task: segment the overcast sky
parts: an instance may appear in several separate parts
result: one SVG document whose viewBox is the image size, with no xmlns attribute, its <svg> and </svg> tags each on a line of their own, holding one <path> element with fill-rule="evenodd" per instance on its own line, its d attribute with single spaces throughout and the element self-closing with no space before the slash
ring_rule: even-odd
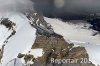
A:
<svg viewBox="0 0 100 66">
<path fill-rule="evenodd" d="M 66 21 L 67 20 L 71 20 L 69 19 L 73 20 L 71 19 L 75 20 L 79 20 L 84 18 L 85 17 L 89 16 L 91 12 L 92 13 L 99 13 L 100 11 L 100 0 L 31 0 L 34 2 L 34 6 L 35 10 L 42 12 L 44 15 L 44 16 L 52 18 L 59 18 Z M 94 24 L 93 28 L 100 31 L 100 21 L 99 23 L 100 19 L 97 23 L 96 21 L 97 24 L 92 23 L 93 26 Z M 73 21 L 72 23 L 74 23 Z"/>
<path fill-rule="evenodd" d="M 61 15 L 65 16 L 67 13 L 67 15 L 72 14 L 81 14 L 82 12 L 86 13 L 87 12 L 100 12 L 100 0 L 32 0 L 35 4 L 34 5 L 35 9 L 36 9 L 43 12 L 45 15 L 52 17 L 59 16 L 63 16 Z"/>
<path fill-rule="evenodd" d="M 0 13 L 3 12 L 4 12 L 4 13 L 9 11 L 12 12 L 12 11 L 15 12 L 13 11 L 19 12 L 26 11 L 32 9 L 33 9 L 33 2 L 29 0 L 0 0 Z"/>
</svg>

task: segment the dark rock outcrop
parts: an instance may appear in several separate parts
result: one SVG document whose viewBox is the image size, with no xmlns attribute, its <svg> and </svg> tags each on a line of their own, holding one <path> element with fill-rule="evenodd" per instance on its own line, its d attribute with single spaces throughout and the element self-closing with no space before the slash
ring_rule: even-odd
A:
<svg viewBox="0 0 100 66">
<path fill-rule="evenodd" d="M 3 44 L 1 49 L 0 47 L 0 62 L 1 64 L 1 60 L 3 56 L 5 44 L 4 46 Z"/>
<path fill-rule="evenodd" d="M 9 29 L 7 30 L 12 30 L 12 31 L 11 35 L 8 36 L 4 42 L 5 43 L 7 43 L 9 38 L 13 36 L 14 34 L 15 36 L 16 30 L 15 31 L 14 26 L 16 26 L 16 23 L 15 23 L 10 20 L 8 19 L 10 18 L 1 18 L 0 23 L 2 25 L 6 27 L 7 28 Z"/>
<path fill-rule="evenodd" d="M 1 24 L 3 25 L 10 30 L 11 29 L 13 29 L 13 26 L 17 25 L 16 24 L 8 19 L 9 18 L 1 18 Z"/>
<path fill-rule="evenodd" d="M 92 61 L 89 61 L 89 57 L 85 48 L 83 47 L 79 47 L 81 46 L 74 47 L 74 44 L 70 43 L 72 44 L 67 43 L 64 39 L 63 37 L 58 38 L 58 37 L 53 36 L 49 37 L 42 35 L 38 36 L 37 35 L 35 42 L 32 47 L 32 49 L 39 48 L 43 48 L 44 52 L 43 56 L 38 58 L 36 59 L 38 60 L 35 60 L 33 65 L 31 66 L 96 66 L 90 62 Z"/>
</svg>

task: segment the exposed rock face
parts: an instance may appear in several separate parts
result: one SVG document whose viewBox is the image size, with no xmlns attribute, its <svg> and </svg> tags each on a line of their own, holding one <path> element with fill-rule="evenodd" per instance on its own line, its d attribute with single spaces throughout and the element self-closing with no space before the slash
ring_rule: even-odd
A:
<svg viewBox="0 0 100 66">
<path fill-rule="evenodd" d="M 35 60 L 33 65 L 31 66 L 96 66 L 94 65 L 89 61 L 89 57 L 87 53 L 87 52 L 84 47 L 79 47 L 81 46 L 75 47 L 74 48 L 74 44 L 70 44 L 66 42 L 63 38 L 62 36 L 61 38 L 50 36 L 52 37 L 43 36 L 45 35 L 39 35 L 41 36 L 37 36 L 36 40 L 33 46 L 32 45 L 32 49 L 35 48 L 43 48 L 44 52 L 43 56 L 38 58 L 36 59 L 38 60 Z M 66 61 L 66 62 L 64 61 L 65 59 Z"/>
<path fill-rule="evenodd" d="M 99 31 L 100 34 L 100 19 L 98 18 L 96 18 L 91 21 L 90 22 L 91 25 L 93 25 L 91 28 L 95 30 Z"/>
<path fill-rule="evenodd" d="M 29 21 L 31 26 L 37 29 L 37 34 L 46 35 L 46 36 L 50 36 L 54 34 L 54 31 L 51 25 L 45 21 L 43 16 L 39 13 L 29 13 L 25 15 L 27 16 L 25 17 L 27 17 Z"/>
<path fill-rule="evenodd" d="M 14 26 L 15 26 L 17 25 L 13 22 L 8 19 L 10 18 L 1 18 L 0 23 L 2 25 L 6 27 L 7 28 L 9 29 L 7 30 L 12 30 L 12 31 L 11 35 L 8 36 L 4 42 L 5 43 L 7 43 L 9 38 L 13 36 L 14 34 L 15 36 L 16 30 L 15 32 Z"/>
<path fill-rule="evenodd" d="M 10 30 L 11 29 L 13 29 L 13 26 L 17 25 L 11 21 L 7 18 L 1 18 L 1 24 L 3 25 Z"/>
<path fill-rule="evenodd" d="M 0 62 L 1 64 L 1 60 L 3 56 L 4 49 L 5 45 L 2 45 L 2 48 L 0 48 Z"/>
</svg>

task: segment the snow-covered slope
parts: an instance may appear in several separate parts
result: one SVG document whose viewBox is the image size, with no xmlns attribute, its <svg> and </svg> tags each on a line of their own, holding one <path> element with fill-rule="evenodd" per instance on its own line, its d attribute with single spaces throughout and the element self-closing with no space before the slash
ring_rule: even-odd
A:
<svg viewBox="0 0 100 66">
<path fill-rule="evenodd" d="M 7 16 L 9 19 L 15 23 L 16 23 L 15 29 L 16 31 L 15 35 L 14 35 L 9 39 L 7 44 L 4 45 L 6 45 L 4 50 L 3 57 L 1 63 L 2 61 L 2 65 L 0 66 L 5 66 L 5 64 L 6 64 L 11 60 L 17 57 L 18 53 L 24 52 L 26 50 L 30 51 L 28 50 L 30 50 L 32 45 L 33 45 L 36 35 L 35 34 L 36 30 L 32 27 L 30 25 L 28 21 L 22 14 L 18 13 L 13 13 L 15 14 L 9 13 L 10 16 L 9 17 Z M 8 29 L 1 25 L 0 26 L 0 45 L 3 44 L 3 41 L 6 40 L 6 39 L 9 35 L 11 32 L 11 30 L 8 31 Z"/>
<path fill-rule="evenodd" d="M 98 66 L 99 64 L 100 66 L 100 45 L 93 45 L 87 44 L 82 46 L 85 47 L 89 55 L 89 57 L 92 62 L 93 63 Z"/>
</svg>

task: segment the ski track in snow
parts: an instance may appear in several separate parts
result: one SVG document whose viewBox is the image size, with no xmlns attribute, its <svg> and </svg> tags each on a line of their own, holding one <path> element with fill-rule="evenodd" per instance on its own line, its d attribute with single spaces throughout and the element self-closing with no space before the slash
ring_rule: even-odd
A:
<svg viewBox="0 0 100 66">
<path fill-rule="evenodd" d="M 36 29 L 35 29 L 32 27 L 30 25 L 27 19 L 24 19 L 26 18 L 22 15 L 17 13 L 18 14 L 8 14 L 12 17 L 9 17 L 11 20 L 12 21 L 16 23 L 16 29 L 15 27 L 16 33 L 16 34 L 9 39 L 7 44 L 6 45 L 4 50 L 4 54 L 2 60 L 3 62 L 1 66 L 5 66 L 9 61 L 17 57 L 17 55 L 27 49 L 28 52 L 30 50 L 32 45 L 33 45 L 34 42 L 36 37 L 35 32 L 36 34 Z M 2 37 L 3 35 L 3 38 L 5 34 L 6 34 L 7 30 L 4 30 L 7 28 L 2 28 L 1 32 L 0 33 L 1 34 L 0 37 L 0 42 L 3 42 L 1 41 Z M 2 27 L 1 25 L 0 27 Z M 3 31 L 4 33 L 2 33 Z"/>
</svg>

